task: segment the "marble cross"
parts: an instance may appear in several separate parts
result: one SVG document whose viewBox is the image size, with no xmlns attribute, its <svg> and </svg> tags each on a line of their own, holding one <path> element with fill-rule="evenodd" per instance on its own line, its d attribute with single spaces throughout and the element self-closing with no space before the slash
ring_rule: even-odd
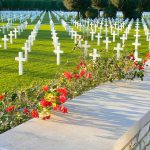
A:
<svg viewBox="0 0 150 150">
<path fill-rule="evenodd" d="M 102 42 L 106 44 L 106 50 L 108 53 L 109 43 L 111 43 L 111 41 L 109 41 L 109 37 L 107 37 L 105 38 L 107 39 Z"/>
<path fill-rule="evenodd" d="M 8 40 L 7 35 L 4 35 L 4 38 L 1 39 L 4 41 L 4 49 L 7 49 L 7 41 L 9 41 L 9 38 Z"/>
<path fill-rule="evenodd" d="M 99 32 L 97 36 L 96 34 L 97 42 L 98 47 L 100 44 L 100 40 L 102 37 L 100 33 Z"/>
<path fill-rule="evenodd" d="M 59 47 L 58 45 L 56 50 L 54 50 L 54 52 L 57 56 L 57 65 L 60 65 L 60 54 L 65 53 L 61 50 L 60 49 L 60 45 Z"/>
<path fill-rule="evenodd" d="M 17 35 L 18 31 L 16 27 L 13 31 L 15 35 L 15 39 L 17 39 Z"/>
<path fill-rule="evenodd" d="M 19 75 L 23 75 L 23 62 L 27 61 L 25 60 L 27 59 L 23 58 L 23 52 L 19 52 L 19 57 L 16 57 L 15 60 L 19 62 Z"/>
<path fill-rule="evenodd" d="M 87 56 L 88 51 L 88 47 L 89 48 L 92 46 L 88 45 L 88 41 L 84 41 L 86 42 L 81 46 L 84 48 L 84 55 Z"/>
<path fill-rule="evenodd" d="M 97 53 L 97 49 L 93 49 L 93 53 L 90 53 L 89 56 L 93 57 L 93 62 L 95 63 L 98 57 L 100 57 L 100 54 Z"/>
<path fill-rule="evenodd" d="M 91 33 L 90 31 L 91 37 L 91 41 L 95 40 L 94 39 L 95 31 L 92 29 Z"/>
<path fill-rule="evenodd" d="M 114 30 L 112 34 L 113 36 L 113 42 L 115 42 L 117 33 L 116 33 Z"/>
<path fill-rule="evenodd" d="M 140 46 L 142 44 L 138 42 L 138 38 L 136 38 L 135 43 L 132 43 L 132 45 L 135 45 L 135 50 L 138 50 L 138 46 Z"/>
<path fill-rule="evenodd" d="M 12 31 L 9 32 L 11 33 L 7 35 L 10 37 L 10 43 L 13 44 L 13 37 L 14 35 Z"/>
<path fill-rule="evenodd" d="M 126 38 L 125 34 L 123 34 L 123 35 L 120 39 L 122 40 L 123 48 L 125 43 Z"/>
<path fill-rule="evenodd" d="M 25 51 L 25 58 L 27 62 L 28 59 L 28 53 L 30 49 L 29 48 L 27 42 L 26 44 L 25 42 L 24 47 L 21 48 Z"/>
<path fill-rule="evenodd" d="M 122 48 L 120 43 L 117 43 L 117 47 L 116 47 L 113 49 L 117 51 L 117 60 L 121 59 L 120 58 L 120 51 L 124 49 Z"/>
</svg>

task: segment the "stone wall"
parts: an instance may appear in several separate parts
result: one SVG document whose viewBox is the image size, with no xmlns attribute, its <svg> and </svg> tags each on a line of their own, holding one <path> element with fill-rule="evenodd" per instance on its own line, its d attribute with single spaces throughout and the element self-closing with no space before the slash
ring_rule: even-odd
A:
<svg viewBox="0 0 150 150">
<path fill-rule="evenodd" d="M 150 150 L 150 112 L 148 113 L 133 127 L 124 135 L 116 142 L 114 146 L 114 150 Z"/>
</svg>

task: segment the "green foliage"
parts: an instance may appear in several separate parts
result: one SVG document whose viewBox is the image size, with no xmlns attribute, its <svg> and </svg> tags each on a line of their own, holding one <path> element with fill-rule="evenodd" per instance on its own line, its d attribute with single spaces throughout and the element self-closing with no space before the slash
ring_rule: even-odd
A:
<svg viewBox="0 0 150 150">
<path fill-rule="evenodd" d="M 105 17 L 108 18 L 106 17 L 115 18 L 116 16 L 117 11 L 116 7 L 114 7 L 111 3 L 109 6 L 104 9 L 104 17 Z"/>
<path fill-rule="evenodd" d="M 112 4 L 120 10 L 123 11 L 124 17 L 124 18 L 128 18 L 132 19 L 132 18 L 136 19 L 137 18 L 141 18 L 142 14 L 143 11 L 147 11 L 150 10 L 150 1 L 148 0 L 110 0 Z"/>
<path fill-rule="evenodd" d="M 90 8 L 91 2 L 90 0 L 83 0 L 85 1 L 81 0 L 64 0 L 64 4 L 67 9 L 71 11 L 77 11 L 78 13 L 78 20 L 80 18 L 79 13 L 79 11 L 81 15 L 84 19 L 85 17 L 85 12 L 88 8 L 89 6 Z"/>
<path fill-rule="evenodd" d="M 97 17 L 98 17 L 98 11 L 94 9 L 90 8 L 85 12 L 86 17 L 88 18 L 92 18 L 93 19 Z"/>
<path fill-rule="evenodd" d="M 48 100 L 57 96 L 55 91 L 56 87 L 62 87 L 66 89 L 67 91 L 68 98 L 71 99 L 96 86 L 100 84 L 101 83 L 109 81 L 112 82 L 115 80 L 126 79 L 130 79 L 132 80 L 137 77 L 143 79 L 144 74 L 143 70 L 139 70 L 138 68 L 133 68 L 133 61 L 132 61 L 128 59 L 123 59 L 123 58 L 118 61 L 115 57 L 110 58 L 105 56 L 98 60 L 94 63 L 90 61 L 90 62 L 81 61 L 76 67 L 75 69 L 70 72 L 66 72 L 58 77 L 57 80 L 48 82 L 46 87 L 48 87 L 48 89 L 52 89 L 53 90 L 49 93 L 45 94 L 41 85 L 38 84 L 31 87 L 25 90 L 18 91 L 8 92 L 3 95 L 4 96 L 0 95 L 0 125 L 1 123 L 0 129 L 0 133 L 2 133 L 9 129 L 10 129 L 28 120 L 32 117 L 31 112 L 34 110 L 39 110 L 39 113 L 45 114 L 45 113 L 49 115 L 52 112 L 47 112 L 49 108 L 45 108 L 43 109 L 41 105 L 39 108 L 39 103 L 43 98 L 47 100 Z M 9 107 L 12 107 L 13 105 L 13 109 L 11 111 L 7 111 Z M 23 111 L 28 108 L 28 112 Z M 65 73 L 69 74 L 69 76 L 64 75 Z M 141 66 L 141 63 L 137 64 Z M 56 105 L 55 103 L 54 108 Z"/>
<path fill-rule="evenodd" d="M 150 11 L 150 0 L 139 0 L 138 6 L 138 10 L 142 12 L 145 11 Z"/>
<path fill-rule="evenodd" d="M 65 10 L 65 8 L 62 1 L 60 0 L 55 1 L 57 0 L 3 0 L 0 4 L 2 3 L 3 10 L 7 9 L 8 10 Z"/>
<path fill-rule="evenodd" d="M 92 4 L 92 7 L 98 10 L 101 10 L 107 7 L 108 5 L 108 0 L 91 0 Z"/>
</svg>

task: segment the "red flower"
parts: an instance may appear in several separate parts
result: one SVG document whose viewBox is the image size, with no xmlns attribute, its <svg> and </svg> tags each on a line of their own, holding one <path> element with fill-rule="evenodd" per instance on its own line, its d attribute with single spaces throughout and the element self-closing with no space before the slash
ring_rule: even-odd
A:
<svg viewBox="0 0 150 150">
<path fill-rule="evenodd" d="M 80 77 L 80 75 L 78 74 L 74 74 L 74 78 L 77 79 L 81 78 Z"/>
<path fill-rule="evenodd" d="M 67 96 L 68 91 L 67 90 L 66 88 L 57 88 L 57 92 L 61 93 L 60 94 L 60 95 Z"/>
<path fill-rule="evenodd" d="M 14 111 L 15 107 L 13 105 L 9 106 L 9 107 L 4 110 L 9 113 L 10 112 Z"/>
<path fill-rule="evenodd" d="M 57 105 L 52 109 L 54 110 L 58 110 L 60 106 L 58 105 Z"/>
<path fill-rule="evenodd" d="M 75 67 L 78 69 L 82 67 L 86 67 L 86 63 L 83 61 L 82 61 Z"/>
<path fill-rule="evenodd" d="M 144 65 L 147 61 L 148 60 L 143 60 Z"/>
<path fill-rule="evenodd" d="M 144 70 L 144 67 L 142 66 L 137 67 L 140 69 L 138 70 Z"/>
<path fill-rule="evenodd" d="M 47 100 L 43 99 L 40 101 L 40 104 L 44 107 L 52 106 L 52 102 L 48 102 Z"/>
<path fill-rule="evenodd" d="M 1 102 L 4 98 L 4 95 L 0 95 L 0 100 Z"/>
<path fill-rule="evenodd" d="M 81 70 L 79 74 L 80 76 L 81 77 L 85 75 L 85 70 Z"/>
<path fill-rule="evenodd" d="M 132 54 L 128 56 L 128 59 L 133 60 L 135 60 L 134 54 Z"/>
<path fill-rule="evenodd" d="M 59 96 L 59 102 L 61 103 L 65 103 L 67 100 L 68 99 L 64 96 L 63 95 Z"/>
<path fill-rule="evenodd" d="M 63 113 L 68 113 L 68 109 L 66 107 L 62 106 L 60 106 L 59 110 Z"/>
<path fill-rule="evenodd" d="M 72 73 L 68 72 L 64 72 L 64 77 L 67 79 L 72 79 Z"/>
<path fill-rule="evenodd" d="M 83 67 L 84 66 L 85 68 L 86 64 L 84 61 L 81 61 L 79 65 Z"/>
<path fill-rule="evenodd" d="M 41 119 L 46 120 L 50 119 L 51 116 L 49 115 L 50 116 L 46 116 Z"/>
<path fill-rule="evenodd" d="M 87 79 L 91 78 L 91 73 L 86 73 L 85 78 Z"/>
<path fill-rule="evenodd" d="M 43 91 L 48 92 L 49 88 L 48 86 L 43 86 Z"/>
<path fill-rule="evenodd" d="M 26 114 L 30 113 L 28 112 L 30 111 L 26 108 L 24 108 L 23 112 Z"/>
<path fill-rule="evenodd" d="M 38 114 L 37 110 L 32 110 L 31 114 L 32 118 L 39 118 L 39 112 Z"/>
<path fill-rule="evenodd" d="M 150 51 L 147 55 L 146 53 L 146 58 L 149 59 L 150 59 Z"/>
</svg>

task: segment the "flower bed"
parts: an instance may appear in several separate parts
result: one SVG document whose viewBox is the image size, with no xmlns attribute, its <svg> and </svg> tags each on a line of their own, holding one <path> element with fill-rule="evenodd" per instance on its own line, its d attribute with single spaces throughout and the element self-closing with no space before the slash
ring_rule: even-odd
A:
<svg viewBox="0 0 150 150">
<path fill-rule="evenodd" d="M 104 57 L 100 59 L 95 63 L 91 62 L 87 62 L 82 60 L 75 68 L 72 72 L 65 72 L 59 75 L 60 76 L 57 80 L 53 81 L 42 87 L 41 85 L 35 85 L 25 90 L 8 92 L 0 95 L 0 104 L 1 108 L 0 115 L 0 134 L 32 118 L 40 118 L 44 120 L 50 119 L 53 111 L 59 111 L 63 113 L 68 113 L 68 109 L 62 105 L 69 100 L 98 85 L 103 82 L 124 79 L 128 79 L 132 80 L 137 77 L 143 80 L 144 74 L 144 65 L 146 61 L 150 59 L 150 53 L 146 55 L 146 60 L 139 62 L 135 62 L 133 55 L 131 55 L 118 61 L 114 58 L 110 58 Z"/>
</svg>

